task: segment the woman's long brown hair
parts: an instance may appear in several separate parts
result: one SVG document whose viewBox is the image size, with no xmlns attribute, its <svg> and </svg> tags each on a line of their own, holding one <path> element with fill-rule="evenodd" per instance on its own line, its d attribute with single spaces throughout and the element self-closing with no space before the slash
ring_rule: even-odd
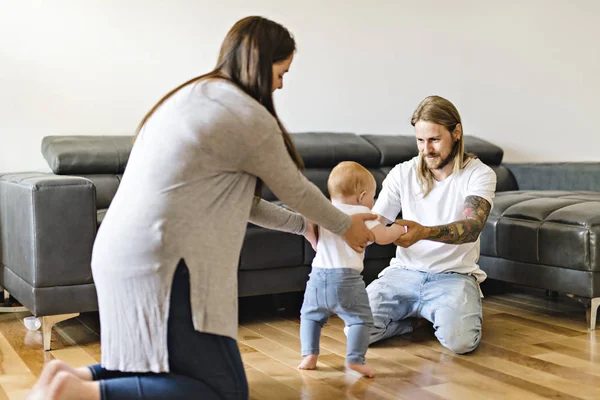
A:
<svg viewBox="0 0 600 400">
<path fill-rule="evenodd" d="M 156 110 L 168 99 L 179 90 L 188 85 L 205 79 L 216 78 L 229 80 L 265 107 L 276 120 L 281 130 L 285 145 L 292 159 L 299 169 L 304 169 L 304 162 L 296 149 L 289 133 L 284 127 L 278 116 L 273 102 L 272 87 L 273 76 L 272 65 L 290 57 L 296 49 L 295 41 L 289 31 L 281 25 L 265 18 L 256 16 L 251 16 L 238 21 L 229 31 L 222 44 L 217 64 L 214 70 L 206 74 L 190 79 L 169 92 L 147 113 L 139 124 L 136 131 L 136 138 L 144 125 Z M 260 197 L 263 184 L 259 178 L 255 194 Z"/>
</svg>

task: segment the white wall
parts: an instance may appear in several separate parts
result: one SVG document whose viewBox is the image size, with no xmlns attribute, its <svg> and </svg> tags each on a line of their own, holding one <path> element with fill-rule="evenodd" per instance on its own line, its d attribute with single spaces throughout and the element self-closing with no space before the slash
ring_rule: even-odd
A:
<svg viewBox="0 0 600 400">
<path fill-rule="evenodd" d="M 42 136 L 53 134 L 130 134 L 149 107 L 172 87 L 213 67 L 220 43 L 229 27 L 239 18 L 252 14 L 264 15 L 286 25 L 295 35 L 299 49 L 295 62 L 285 80 L 285 89 L 275 94 L 279 114 L 291 131 L 324 130 L 385 134 L 412 134 L 409 117 L 421 98 L 436 93 L 452 100 L 463 116 L 466 133 L 486 138 L 505 149 L 505 161 L 600 161 L 600 49 L 600 2 L 596 0 L 423 1 L 343 0 L 221 0 L 137 1 L 127 0 L 56 0 L 52 1 L 0 0 L 0 171 L 48 170 L 39 150 Z"/>
</svg>

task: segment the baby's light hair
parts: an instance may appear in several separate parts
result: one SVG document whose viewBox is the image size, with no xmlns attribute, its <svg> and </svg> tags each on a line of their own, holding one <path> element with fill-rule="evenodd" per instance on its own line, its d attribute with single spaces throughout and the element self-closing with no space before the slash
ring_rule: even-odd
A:
<svg viewBox="0 0 600 400">
<path fill-rule="evenodd" d="M 334 167 L 329 176 L 327 186 L 331 198 L 347 197 L 359 194 L 370 189 L 370 185 L 376 185 L 375 179 L 371 173 L 368 170 L 358 163 L 351 161 L 340 162 L 336 167 Z"/>
</svg>

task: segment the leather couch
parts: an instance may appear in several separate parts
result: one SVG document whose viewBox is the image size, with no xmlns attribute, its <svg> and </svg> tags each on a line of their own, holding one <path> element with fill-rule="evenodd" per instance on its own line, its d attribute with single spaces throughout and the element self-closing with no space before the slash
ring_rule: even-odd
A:
<svg viewBox="0 0 600 400">
<path fill-rule="evenodd" d="M 595 329 L 597 310 L 600 305 L 600 163 L 543 163 L 539 164 L 506 164 L 519 190 L 497 191 L 494 206 L 481 237 L 481 254 L 479 263 L 489 278 L 568 294 L 576 297 L 585 304 L 590 329 Z"/>
<path fill-rule="evenodd" d="M 54 323 L 82 312 L 97 310 L 96 294 L 90 267 L 91 250 L 96 232 L 119 185 L 132 145 L 132 136 L 49 136 L 42 140 L 42 152 L 53 173 L 0 173 L 0 284 L 35 315 L 42 318 L 45 350 L 50 348 L 50 330 Z M 504 167 L 502 149 L 482 139 L 465 136 L 466 148 L 494 169 L 498 177 L 496 204 L 482 237 L 481 266 L 492 278 L 565 292 L 589 299 L 600 297 L 594 218 L 594 207 L 600 206 L 600 180 L 595 177 L 600 168 L 597 164 L 583 165 L 584 175 L 578 164 L 537 166 L 519 165 Z M 314 253 L 309 244 L 300 236 L 266 230 L 249 224 L 239 262 L 239 296 L 248 296 L 303 291 Z M 379 190 L 386 175 L 396 164 L 412 158 L 417 152 L 414 136 L 359 135 L 348 133 L 311 132 L 294 134 L 294 141 L 306 164 L 305 175 L 325 193 L 327 178 L 332 168 L 341 161 L 354 160 L 368 168 L 376 178 Z M 364 278 L 367 283 L 373 280 L 394 255 L 395 246 L 372 245 L 366 250 Z M 266 187 L 262 197 L 272 201 L 278 201 Z M 559 180 L 552 170 L 563 168 Z M 561 211 L 557 220 L 550 211 Z"/>
</svg>

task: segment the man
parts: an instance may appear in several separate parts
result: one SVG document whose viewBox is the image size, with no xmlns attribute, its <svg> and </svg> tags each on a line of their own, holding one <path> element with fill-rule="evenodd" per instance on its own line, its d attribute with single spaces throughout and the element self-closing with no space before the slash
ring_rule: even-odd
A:
<svg viewBox="0 0 600 400">
<path fill-rule="evenodd" d="M 383 188 L 372 211 L 379 216 L 380 223 L 393 222 L 401 210 L 403 219 L 395 222 L 407 226 L 407 232 L 396 243 L 397 251 L 389 266 L 367 288 L 374 319 L 374 326 L 370 338 L 371 343 L 400 334 L 411 332 L 413 327 L 409 318 L 424 318 L 433 323 L 435 334 L 441 344 L 458 354 L 468 353 L 476 348 L 481 338 L 482 311 L 479 284 L 487 276 L 477 265 L 480 249 L 479 236 L 489 215 L 496 186 L 496 174 L 473 155 L 465 154 L 461 118 L 453 104 L 444 98 L 432 96 L 422 101 L 412 116 L 411 123 L 415 128 L 419 154 L 412 160 L 396 165 L 383 182 Z"/>
</svg>

